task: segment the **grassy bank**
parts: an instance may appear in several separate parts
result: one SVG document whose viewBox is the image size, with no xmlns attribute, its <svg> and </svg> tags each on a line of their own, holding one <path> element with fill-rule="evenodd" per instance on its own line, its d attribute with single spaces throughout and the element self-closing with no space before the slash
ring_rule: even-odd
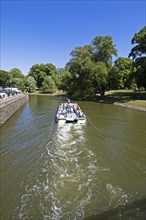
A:
<svg viewBox="0 0 146 220">
<path fill-rule="evenodd" d="M 116 102 L 125 104 L 126 105 L 130 105 L 138 107 L 142 107 L 146 108 L 146 91 L 142 91 L 126 90 L 110 90 L 112 91 L 107 91 L 105 94 L 104 102 L 106 103 L 113 104 Z"/>
</svg>

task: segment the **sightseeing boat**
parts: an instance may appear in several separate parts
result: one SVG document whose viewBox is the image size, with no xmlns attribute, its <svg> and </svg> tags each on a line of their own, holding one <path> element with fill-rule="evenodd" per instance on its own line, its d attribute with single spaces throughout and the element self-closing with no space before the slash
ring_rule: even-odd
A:
<svg viewBox="0 0 146 220">
<path fill-rule="evenodd" d="M 70 103 L 70 101 L 67 102 L 69 103 L 61 103 L 58 108 L 56 116 L 56 121 L 59 123 L 75 123 L 82 124 L 86 122 L 86 117 L 84 113 L 82 111 L 80 107 L 77 103 Z"/>
</svg>

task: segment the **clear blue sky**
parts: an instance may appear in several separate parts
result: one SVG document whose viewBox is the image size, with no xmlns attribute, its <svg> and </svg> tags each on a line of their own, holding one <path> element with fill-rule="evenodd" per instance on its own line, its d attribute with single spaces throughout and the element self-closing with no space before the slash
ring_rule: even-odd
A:
<svg viewBox="0 0 146 220">
<path fill-rule="evenodd" d="M 146 0 L 134 0 L 112 1 L 108 0 L 106 1 L 102 0 L 102 1 L 97 0 L 91 1 L 84 0 L 80 1 L 75 0 L 69 1 L 56 0 L 52 1 L 46 0 L 47 1 L 39 0 L 21 0 L 17 1 L 11 0 L 1 0 L 1 64 L 0 69 L 6 70 L 8 71 L 13 68 L 19 68 L 25 76 L 27 74 L 31 66 L 37 63 L 53 63 L 57 68 L 64 67 L 71 57 L 70 56 L 70 52 L 77 46 L 81 46 L 91 43 L 95 36 L 100 36 L 111 35 L 118 51 L 118 57 L 121 56 L 127 57 L 132 47 L 131 40 L 136 32 L 139 32 L 142 27 L 146 24 Z"/>
</svg>

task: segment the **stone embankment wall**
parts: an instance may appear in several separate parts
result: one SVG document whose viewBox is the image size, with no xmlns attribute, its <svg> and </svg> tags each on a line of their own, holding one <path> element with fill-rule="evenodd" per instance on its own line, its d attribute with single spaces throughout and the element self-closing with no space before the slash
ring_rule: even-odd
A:
<svg viewBox="0 0 146 220">
<path fill-rule="evenodd" d="M 5 121 L 11 117 L 16 111 L 28 101 L 28 94 L 22 93 L 23 94 L 19 94 L 8 98 L 3 100 L 0 100 L 0 126 L 5 123 Z"/>
</svg>

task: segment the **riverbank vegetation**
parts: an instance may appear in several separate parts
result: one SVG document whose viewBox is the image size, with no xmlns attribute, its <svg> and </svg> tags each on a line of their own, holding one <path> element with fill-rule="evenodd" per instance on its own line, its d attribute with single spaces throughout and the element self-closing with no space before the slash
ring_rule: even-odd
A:
<svg viewBox="0 0 146 220">
<path fill-rule="evenodd" d="M 107 35 L 105 36 L 97 36 L 88 44 L 82 46 L 78 46 L 73 49 L 70 54 L 71 58 L 70 59 L 63 68 L 57 68 L 53 63 L 41 64 L 34 64 L 26 76 L 25 77 L 18 68 L 14 68 L 10 71 L 0 70 L 0 87 L 17 87 L 23 91 L 25 90 L 30 93 L 57 94 L 65 93 L 69 97 L 74 99 L 89 100 L 103 100 L 108 102 L 112 102 L 117 99 L 121 102 L 130 102 L 131 104 L 135 103 L 141 105 L 142 101 L 136 103 L 136 100 L 145 100 L 145 92 L 139 90 L 146 90 L 146 25 L 139 32 L 135 33 L 131 41 L 133 47 L 129 53 L 129 57 L 118 57 L 118 52 L 115 44 L 114 44 L 112 36 Z"/>
<path fill-rule="evenodd" d="M 110 90 L 105 93 L 104 102 L 106 103 L 113 104 L 119 102 L 117 103 L 122 103 L 122 104 L 135 106 L 139 107 L 143 107 L 146 108 L 146 91 L 142 91 L 128 90 Z M 101 100 L 99 96 L 98 97 L 99 102 Z"/>
</svg>

